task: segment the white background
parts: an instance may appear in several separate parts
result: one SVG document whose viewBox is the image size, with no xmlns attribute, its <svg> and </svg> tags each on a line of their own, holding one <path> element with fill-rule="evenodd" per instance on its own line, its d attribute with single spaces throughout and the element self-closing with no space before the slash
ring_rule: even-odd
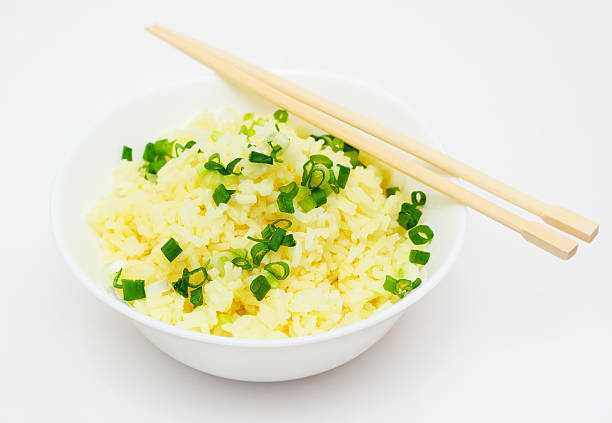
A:
<svg viewBox="0 0 612 423">
<path fill-rule="evenodd" d="M 608 230 L 612 225 L 611 177 L 612 107 L 612 9 L 609 1 L 522 1 L 306 2 L 226 1 L 162 2 L 158 1 L 46 2 L 0 0 L 0 103 L 3 155 L 2 165 L 1 249 L 3 281 L 1 308 L 0 421 L 125 421 L 322 422 L 327 421 L 612 422 L 612 244 Z M 374 82 L 412 104 L 450 154 L 552 203 L 566 205 L 602 223 L 601 236 L 591 245 L 582 244 L 576 257 L 565 263 L 527 244 L 519 236 L 470 211 L 465 246 L 451 273 L 436 289 L 414 306 L 381 342 L 351 363 L 322 375 L 288 383 L 254 384 L 224 380 L 194 371 L 157 351 L 128 322 L 88 294 L 68 271 L 51 237 L 48 209 L 50 186 L 60 158 L 80 132 L 121 101 L 154 87 L 211 72 L 144 32 L 144 26 L 157 22 L 183 31 L 269 68 L 291 68 L 330 71 Z"/>
</svg>

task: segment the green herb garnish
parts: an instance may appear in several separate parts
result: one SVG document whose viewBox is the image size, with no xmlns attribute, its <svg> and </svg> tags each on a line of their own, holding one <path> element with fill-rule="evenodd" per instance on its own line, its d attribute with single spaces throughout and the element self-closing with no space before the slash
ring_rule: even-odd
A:
<svg viewBox="0 0 612 423">
<path fill-rule="evenodd" d="M 291 183 L 280 187 L 279 190 L 280 192 L 277 198 L 277 203 L 280 211 L 288 213 L 294 213 L 295 210 L 293 204 L 293 199 L 297 196 L 299 189 L 295 182 L 291 182 Z"/>
<path fill-rule="evenodd" d="M 203 303 L 203 291 L 202 287 L 199 287 L 191 291 L 190 298 L 189 300 L 194 307 L 195 308 L 202 305 Z"/>
<path fill-rule="evenodd" d="M 425 205 L 426 201 L 426 195 L 424 192 L 420 191 L 413 191 L 411 194 L 411 200 L 413 205 L 416 206 L 421 206 Z"/>
<path fill-rule="evenodd" d="M 275 162 L 274 161 L 273 157 L 256 151 L 251 151 L 248 159 L 250 162 L 257 163 L 268 164 L 272 164 Z"/>
<path fill-rule="evenodd" d="M 391 293 L 403 298 L 414 289 L 421 284 L 421 280 L 422 279 L 418 278 L 413 281 L 406 279 L 401 279 L 397 280 L 391 276 L 387 275 L 385 281 L 383 285 L 384 289 Z"/>
<path fill-rule="evenodd" d="M 278 110 L 276 110 L 273 115 L 274 119 L 278 122 L 283 123 L 287 122 L 288 118 L 288 112 L 284 110 L 280 109 Z"/>
<path fill-rule="evenodd" d="M 264 266 L 264 270 L 268 271 L 276 280 L 283 280 L 287 278 L 290 272 L 290 268 L 288 264 L 282 261 L 272 262 Z"/>
<path fill-rule="evenodd" d="M 243 158 L 237 158 L 228 163 L 227 167 L 221 163 L 219 153 L 215 153 L 210 156 L 208 160 L 204 165 L 205 169 L 213 171 L 216 171 L 222 175 L 226 176 L 229 175 L 238 175 L 242 172 L 234 172 L 235 167 Z"/>
<path fill-rule="evenodd" d="M 183 251 L 182 249 L 174 238 L 170 238 L 161 248 L 162 252 L 168 260 L 170 263 Z"/>
<path fill-rule="evenodd" d="M 123 291 L 123 296 L 125 301 L 131 301 L 146 298 L 146 296 L 144 284 L 144 280 L 134 280 L 122 279 Z"/>
<path fill-rule="evenodd" d="M 429 242 L 434 238 L 434 234 L 430 227 L 426 225 L 420 225 L 415 227 L 414 227 L 408 231 L 408 235 L 411 241 L 416 245 L 420 245 L 425 244 Z"/>
<path fill-rule="evenodd" d="M 212 196 L 213 200 L 218 207 L 221 203 L 227 203 L 230 199 L 231 195 L 235 193 L 237 191 L 233 190 L 227 190 L 224 184 L 219 184 L 215 189 Z"/>
<path fill-rule="evenodd" d="M 309 196 L 306 197 L 299 201 L 298 200 L 298 204 L 304 212 L 308 212 L 313 209 L 319 207 L 327 202 L 327 195 L 325 191 L 321 189 L 314 189 Z"/>
<path fill-rule="evenodd" d="M 410 229 L 417 225 L 422 214 L 422 212 L 413 205 L 409 203 L 403 203 L 401 207 L 401 211 L 399 212 L 397 220 L 400 225 L 406 229 Z"/>
<path fill-rule="evenodd" d="M 258 301 L 261 301 L 271 289 L 271 285 L 265 276 L 260 275 L 253 279 L 250 285 L 250 289 Z"/>
<path fill-rule="evenodd" d="M 127 146 L 123 146 L 122 153 L 122 160 L 132 161 L 132 152 L 133 152 L 132 148 Z"/>
<path fill-rule="evenodd" d="M 254 114 L 249 112 L 249 113 L 244 114 L 243 119 L 243 121 L 246 121 L 252 119 L 254 116 Z"/>
<path fill-rule="evenodd" d="M 385 194 L 387 198 L 391 196 L 396 194 L 400 189 L 399 187 L 390 187 L 385 190 Z"/>
<path fill-rule="evenodd" d="M 429 260 L 430 256 L 430 252 L 419 250 L 412 249 L 409 254 L 409 261 L 416 264 L 425 265 Z"/>
</svg>

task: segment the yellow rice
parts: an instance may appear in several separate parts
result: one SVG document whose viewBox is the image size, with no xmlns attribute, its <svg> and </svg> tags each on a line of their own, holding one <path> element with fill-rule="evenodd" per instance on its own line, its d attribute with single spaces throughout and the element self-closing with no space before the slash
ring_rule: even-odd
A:
<svg viewBox="0 0 612 423">
<path fill-rule="evenodd" d="M 411 279 L 424 276 L 424 267 L 407 262 L 409 253 L 414 246 L 396 220 L 402 203 L 410 201 L 406 190 L 386 198 L 384 192 L 387 182 L 384 172 L 374 164 L 352 169 L 345 189 L 329 196 L 325 205 L 305 214 L 296 203 L 293 215 L 279 212 L 276 200 L 279 187 L 294 181 L 300 183 L 303 163 L 313 154 L 325 154 L 336 163 L 351 166 L 343 153 L 321 148 L 322 144 L 309 137 L 304 128 L 294 128 L 289 122 L 280 124 L 283 163 L 268 165 L 241 161 L 236 169 L 244 168 L 241 176 L 225 176 L 209 171 L 201 177 L 196 170 L 212 153 L 219 153 L 223 165 L 238 157 L 248 158 L 249 150 L 246 136 L 238 133 L 243 120 L 204 113 L 184 128 L 167 134 L 166 138 L 183 143 L 194 139 L 198 144 L 170 161 L 159 171 L 155 182 L 144 179 L 143 160 L 120 162 L 114 174 L 112 192 L 100 200 L 87 216 L 88 221 L 100 237 L 103 257 L 110 278 L 119 268 L 123 268 L 122 278 L 145 279 L 147 298 L 131 302 L 135 309 L 155 319 L 183 328 L 214 335 L 265 339 L 303 336 L 323 332 L 365 319 L 397 302 L 399 298 L 384 290 L 383 285 L 386 275 Z M 281 260 L 290 264 L 291 274 L 259 302 L 248 288 L 254 276 L 264 273 L 262 268 L 247 272 L 231 264 L 231 249 L 250 249 L 253 244 L 246 236 L 259 237 L 264 226 L 279 218 L 288 218 L 294 222 L 290 230 L 298 244 L 291 248 L 283 246 L 276 252 L 269 252 L 261 264 Z M 179 278 L 183 269 L 203 266 L 210 260 L 208 271 L 212 280 L 204 286 L 204 305 L 193 309 L 189 301 L 173 290 L 171 284 Z M 270 150 L 263 140 L 274 130 L 274 120 L 268 117 L 255 126 L 256 133 L 249 141 L 257 151 L 266 153 Z M 159 248 L 172 236 L 184 250 L 173 262 L 169 262 Z M 212 191 L 219 183 L 236 192 L 227 204 L 214 205 Z M 224 132 L 216 142 L 210 138 L 213 131 Z"/>
</svg>

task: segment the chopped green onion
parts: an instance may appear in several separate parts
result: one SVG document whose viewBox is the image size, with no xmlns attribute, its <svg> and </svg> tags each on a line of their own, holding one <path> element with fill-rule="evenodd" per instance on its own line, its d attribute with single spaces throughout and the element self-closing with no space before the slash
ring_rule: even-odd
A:
<svg viewBox="0 0 612 423">
<path fill-rule="evenodd" d="M 422 214 L 423 213 L 411 204 L 407 203 L 403 203 L 401 207 L 401 211 L 399 212 L 397 221 L 400 225 L 406 229 L 410 229 L 417 225 Z"/>
<path fill-rule="evenodd" d="M 258 243 L 257 243 L 252 247 L 250 252 L 251 254 L 253 264 L 255 267 L 259 266 L 264 257 L 267 253 L 269 250 L 268 245 L 265 243 L 260 242 Z"/>
<path fill-rule="evenodd" d="M 201 286 L 208 280 L 209 280 L 209 276 L 205 267 L 200 267 L 191 271 L 187 271 L 187 269 L 184 269 L 183 274 L 183 278 L 186 278 L 187 285 L 191 288 L 197 288 Z M 198 272 L 198 271 L 202 272 L 203 278 L 201 282 L 193 284 L 190 281 L 190 276 Z"/>
<path fill-rule="evenodd" d="M 174 238 L 170 238 L 161 248 L 162 252 L 168 260 L 170 263 L 183 251 L 182 249 Z"/>
<path fill-rule="evenodd" d="M 235 193 L 237 191 L 233 190 L 227 190 L 224 184 L 219 184 L 215 189 L 212 196 L 213 200 L 218 207 L 221 203 L 227 203 L 230 199 L 231 195 Z"/>
<path fill-rule="evenodd" d="M 406 279 L 401 279 L 397 280 L 391 276 L 387 275 L 384 283 L 383 288 L 389 292 L 398 296 L 401 298 L 404 298 L 406 294 L 410 293 L 410 292 L 421 284 L 421 280 L 422 279 L 418 278 L 413 281 Z"/>
<path fill-rule="evenodd" d="M 326 172 L 321 168 L 319 168 L 315 166 L 310 173 L 307 186 L 312 190 L 321 186 L 325 180 Z"/>
<path fill-rule="evenodd" d="M 408 231 L 408 235 L 412 242 L 416 245 L 420 245 L 425 244 L 429 242 L 434 238 L 434 234 L 430 227 L 426 225 L 420 225 L 413 228 Z"/>
<path fill-rule="evenodd" d="M 253 279 L 250 285 L 250 289 L 258 301 L 261 301 L 271 289 L 271 285 L 265 276 L 260 275 Z"/>
<path fill-rule="evenodd" d="M 256 163 L 269 164 L 273 164 L 274 160 L 273 160 L 272 156 L 267 155 L 256 151 L 251 151 L 249 156 L 248 159 L 250 162 Z"/>
<path fill-rule="evenodd" d="M 179 153 L 178 153 L 180 149 L 182 153 L 183 152 L 188 149 L 189 149 L 195 145 L 196 145 L 196 142 L 193 140 L 189 141 L 184 146 L 178 143 L 175 143 L 175 154 L 178 158 Z"/>
<path fill-rule="evenodd" d="M 268 224 L 261 232 L 263 240 L 268 240 L 274 231 L 275 228 L 270 224 Z"/>
<path fill-rule="evenodd" d="M 127 146 L 123 146 L 122 155 L 122 160 L 132 161 L 132 148 L 131 148 Z"/>
<path fill-rule="evenodd" d="M 320 189 L 314 189 L 310 195 L 297 202 L 305 213 L 315 208 L 319 207 L 327 202 L 327 195 L 324 190 Z"/>
<path fill-rule="evenodd" d="M 426 201 L 426 195 L 424 192 L 420 191 L 413 191 L 411 194 L 411 200 L 413 205 L 416 206 L 421 206 L 425 205 Z"/>
<path fill-rule="evenodd" d="M 412 249 L 409 254 L 409 261 L 416 264 L 425 265 L 429 260 L 430 256 L 430 252 Z"/>
<path fill-rule="evenodd" d="M 324 165 L 325 167 L 330 168 L 334 165 L 333 164 L 332 160 L 327 157 L 327 156 L 319 154 L 315 154 L 317 155 L 311 155 L 310 158 L 314 163 L 319 163 Z"/>
<path fill-rule="evenodd" d="M 271 250 L 277 252 L 280 247 L 282 243 L 282 241 L 286 234 L 286 230 L 281 228 L 276 228 L 276 229 L 273 233 L 268 242 L 268 248 Z"/>
<path fill-rule="evenodd" d="M 147 167 L 148 172 L 153 174 L 157 174 L 166 163 L 166 160 L 162 158 L 158 158 L 153 161 L 153 162 L 149 163 L 148 168 Z"/>
<path fill-rule="evenodd" d="M 226 171 L 230 174 L 239 174 L 242 172 L 235 173 L 233 172 L 235 167 L 242 159 L 243 158 L 237 158 L 228 163 L 228 164 L 226 167 Z"/>
<path fill-rule="evenodd" d="M 118 282 L 123 269 L 121 268 L 115 275 L 113 282 L 113 287 L 117 288 L 118 289 L 122 289 L 123 287 L 124 286 L 118 283 Z"/>
<path fill-rule="evenodd" d="M 288 118 L 288 114 L 287 111 L 280 109 L 274 112 L 273 116 L 275 120 L 281 123 L 283 123 L 287 122 Z"/>
<path fill-rule="evenodd" d="M 301 186 L 306 186 L 310 177 L 310 175 L 314 166 L 314 162 L 311 160 L 309 160 L 303 164 L 303 172 L 302 177 Z"/>
<path fill-rule="evenodd" d="M 144 280 L 134 280 L 122 279 L 123 289 L 123 296 L 125 301 L 131 301 L 146 298 L 146 296 L 144 284 Z"/>
<path fill-rule="evenodd" d="M 222 175 L 229 175 L 233 174 L 238 175 L 242 172 L 233 172 L 236 165 L 242 159 L 240 158 L 235 159 L 228 164 L 227 169 L 220 161 L 220 157 L 219 153 L 215 153 L 210 156 L 208 160 L 204 165 L 207 170 L 216 171 Z"/>
<path fill-rule="evenodd" d="M 292 226 L 292 222 L 288 219 L 280 218 L 282 219 L 278 219 L 272 222 L 271 226 L 274 228 L 277 228 L 288 229 Z M 282 225 L 279 225 L 279 223 L 282 223 Z"/>
<path fill-rule="evenodd" d="M 282 246 L 293 247 L 297 245 L 295 240 L 293 236 L 293 234 L 286 234 L 281 243 Z"/>
<path fill-rule="evenodd" d="M 203 291 L 201 286 L 197 288 L 192 290 L 191 293 L 190 297 L 190 301 L 194 307 L 195 308 L 202 305 L 203 303 Z"/>
<path fill-rule="evenodd" d="M 147 162 L 151 162 L 155 160 L 156 155 L 154 145 L 152 142 L 148 142 L 145 147 L 142 158 Z"/>
<path fill-rule="evenodd" d="M 337 182 L 340 188 L 344 189 L 346 186 L 350 172 L 350 168 L 339 164 L 336 165 L 339 167 Z"/>
<path fill-rule="evenodd" d="M 235 257 L 235 258 L 231 260 L 232 264 L 245 270 L 250 270 L 252 267 L 251 263 L 249 262 L 247 258 L 241 257 Z"/>
<path fill-rule="evenodd" d="M 270 156 L 272 157 L 273 161 L 281 163 L 283 163 L 283 160 L 279 159 L 278 156 L 282 150 L 282 147 L 278 145 L 273 144 L 271 140 L 266 143 L 270 146 L 271 150 Z"/>
<path fill-rule="evenodd" d="M 175 282 L 172 285 L 175 291 L 179 294 L 185 298 L 188 298 L 188 284 L 185 278 L 181 277 Z"/>
<path fill-rule="evenodd" d="M 280 187 L 279 190 L 280 192 L 277 198 L 277 203 L 280 211 L 288 213 L 294 213 L 295 210 L 293 204 L 294 199 L 298 193 L 299 189 L 295 182 L 290 182 L 292 183 Z"/>
<path fill-rule="evenodd" d="M 276 280 L 283 280 L 287 278 L 290 272 L 290 269 L 288 264 L 282 261 L 272 262 L 264 266 L 264 270 L 268 271 Z M 281 269 L 277 268 L 280 267 Z"/>
<path fill-rule="evenodd" d="M 390 187 L 385 190 L 385 194 L 387 198 L 391 196 L 396 194 L 400 189 L 399 187 Z"/>
<path fill-rule="evenodd" d="M 249 113 L 244 114 L 243 119 L 243 121 L 246 121 L 252 119 L 254 116 L 254 114 L 249 112 Z"/>
</svg>

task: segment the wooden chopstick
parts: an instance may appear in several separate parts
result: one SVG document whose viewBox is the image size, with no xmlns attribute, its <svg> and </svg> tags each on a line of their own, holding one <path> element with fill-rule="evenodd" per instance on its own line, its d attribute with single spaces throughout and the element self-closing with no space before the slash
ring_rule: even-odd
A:
<svg viewBox="0 0 612 423">
<path fill-rule="evenodd" d="M 438 191 L 449 196 L 517 232 L 528 241 L 560 258 L 567 260 L 575 254 L 578 244 L 573 240 L 538 222 L 529 221 L 509 211 L 458 185 L 441 175 L 397 153 L 383 143 L 376 142 L 308 105 L 274 88 L 237 67 L 231 63 L 203 48 L 200 42 L 156 25 L 147 29 L 152 33 L 198 61 L 210 67 L 222 76 L 239 85 L 248 88 L 266 99 L 325 131 L 348 141 L 350 144 Z"/>
<path fill-rule="evenodd" d="M 439 151 L 379 123 L 363 115 L 359 114 L 243 60 L 200 41 L 201 48 L 231 63 L 240 69 L 282 92 L 310 106 L 420 158 L 453 175 L 461 178 L 499 197 L 538 216 L 548 224 L 590 243 L 597 235 L 599 226 L 596 222 L 560 206 L 549 205 L 461 162 Z M 164 31 L 168 34 L 180 35 L 172 31 L 155 24 L 150 31 Z"/>
</svg>

